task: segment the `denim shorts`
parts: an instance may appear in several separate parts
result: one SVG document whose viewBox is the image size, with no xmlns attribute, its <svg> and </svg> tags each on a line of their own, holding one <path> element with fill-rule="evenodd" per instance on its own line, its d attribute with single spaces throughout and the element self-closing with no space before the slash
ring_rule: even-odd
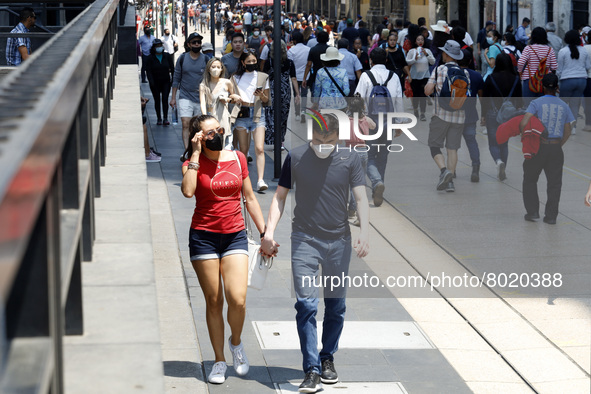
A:
<svg viewBox="0 0 591 394">
<path fill-rule="evenodd" d="M 190 257 L 191 261 L 200 260 L 217 259 L 234 254 L 243 254 L 248 255 L 248 242 L 246 232 L 242 230 L 238 232 L 226 234 L 216 233 L 204 230 L 190 229 L 189 240 Z"/>
<path fill-rule="evenodd" d="M 261 110 L 261 116 L 258 122 L 255 123 L 253 119 L 254 117 L 254 107 L 250 107 L 250 116 L 247 118 L 237 118 L 234 125 L 234 128 L 243 128 L 250 132 L 254 130 L 259 127 L 266 127 L 265 111 L 263 107 Z"/>
</svg>

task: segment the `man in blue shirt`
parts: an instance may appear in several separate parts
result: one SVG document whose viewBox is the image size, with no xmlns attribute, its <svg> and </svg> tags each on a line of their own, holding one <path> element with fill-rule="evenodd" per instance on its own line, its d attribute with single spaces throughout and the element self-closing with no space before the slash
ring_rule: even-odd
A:
<svg viewBox="0 0 591 394">
<path fill-rule="evenodd" d="M 12 66 L 18 66 L 31 55 L 31 42 L 29 37 L 10 37 L 7 39 L 6 50 L 6 55 L 7 65 Z M 33 9 L 29 7 L 25 7 L 19 14 L 20 22 L 10 33 L 19 33 L 23 34 L 28 33 L 30 28 L 34 26 L 36 19 L 36 15 Z"/>
<path fill-rule="evenodd" d="M 516 37 L 516 41 L 521 42 L 524 46 L 527 45 L 529 38 L 526 34 L 525 30 L 526 30 L 530 23 L 530 19 L 526 17 L 524 19 L 523 17 L 522 25 L 520 25 L 517 29 L 515 39 Z"/>
<path fill-rule="evenodd" d="M 558 77 L 551 73 L 544 76 L 543 80 L 544 96 L 532 101 L 529 106 L 525 115 L 519 125 L 522 134 L 531 117 L 535 116 L 544 124 L 547 138 L 541 138 L 538 152 L 533 158 L 524 160 L 523 198 L 526 211 L 525 220 L 534 221 L 539 218 L 539 200 L 537 188 L 537 182 L 542 169 L 547 177 L 547 199 L 545 210 L 544 222 L 550 224 L 556 224 L 562 183 L 562 177 L 564 158 L 562 147 L 571 135 L 571 124 L 575 119 L 568 105 L 556 96 L 558 85 Z"/>
<path fill-rule="evenodd" d="M 321 382 L 329 384 L 338 382 L 338 377 L 334 364 L 334 357 L 343 327 L 346 307 L 345 301 L 347 284 L 345 280 L 337 285 L 324 287 L 324 309 L 322 347 L 319 353 L 316 322 L 319 299 L 319 288 L 314 284 L 322 266 L 321 282 L 347 276 L 353 248 L 359 258 L 365 257 L 369 249 L 368 233 L 369 221 L 369 208 L 365 190 L 365 176 L 358 154 L 352 151 L 336 148 L 339 138 L 338 121 L 334 115 L 324 115 L 323 122 L 313 122 L 312 141 L 308 144 L 292 149 L 284 161 L 278 187 L 271 204 L 266 230 L 261 241 L 261 249 L 265 255 L 276 255 L 279 246 L 274 239 L 274 232 L 283 212 L 289 191 L 295 187 L 295 205 L 292 222 L 291 245 L 291 260 L 294 289 L 296 296 L 296 321 L 306 377 L 299 387 L 299 392 L 314 393 L 322 389 Z M 355 197 L 360 225 L 360 234 L 352 244 L 349 224 L 347 220 L 347 206 L 351 187 Z"/>
<path fill-rule="evenodd" d="M 146 74 L 146 68 L 147 60 L 150 55 L 150 51 L 152 47 L 155 37 L 151 33 L 151 29 L 148 25 L 144 29 L 144 35 L 140 36 L 138 40 L 138 44 L 140 45 L 142 62 L 141 75 L 142 83 L 147 83 Z"/>
</svg>

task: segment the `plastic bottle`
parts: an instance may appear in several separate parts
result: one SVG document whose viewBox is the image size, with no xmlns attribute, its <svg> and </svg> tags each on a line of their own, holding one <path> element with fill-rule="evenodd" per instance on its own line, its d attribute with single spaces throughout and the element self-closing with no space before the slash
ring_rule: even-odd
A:
<svg viewBox="0 0 591 394">
<path fill-rule="evenodd" d="M 178 116 L 177 107 L 174 107 L 172 110 L 172 123 L 173 125 L 177 125 L 178 123 Z"/>
</svg>

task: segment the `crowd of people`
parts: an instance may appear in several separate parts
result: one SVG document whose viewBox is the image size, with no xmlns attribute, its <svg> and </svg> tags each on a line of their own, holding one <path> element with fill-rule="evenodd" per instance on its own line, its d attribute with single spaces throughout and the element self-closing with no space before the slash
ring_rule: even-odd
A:
<svg viewBox="0 0 591 394">
<path fill-rule="evenodd" d="M 295 306 L 305 377 L 298 391 L 312 393 L 321 390 L 321 384 L 338 382 L 334 359 L 345 316 L 345 292 L 325 296 L 323 348 L 317 351 L 316 315 L 318 307 L 318 288 L 302 288 L 301 277 L 335 273 L 347 274 L 353 248 L 360 258 L 368 253 L 369 204 L 365 193 L 366 177 L 370 179 L 373 204 L 378 207 L 383 203 L 388 150 L 338 150 L 338 118 L 325 114 L 323 123 L 314 121 L 311 142 L 288 152 L 266 223 L 253 191 L 266 191 L 264 145 L 273 144 L 277 127 L 284 140 L 293 97 L 295 121 L 304 121 L 306 105 L 314 109 L 337 109 L 350 114 L 351 126 L 367 136 L 383 122 L 382 112 L 404 112 L 405 99 L 412 97 L 412 115 L 429 129 L 428 145 L 439 172 L 435 189 L 452 193 L 462 136 L 466 143 L 472 163 L 471 182 L 480 182 L 480 153 L 476 137 L 477 125 L 485 126 L 491 158 L 496 163 L 498 181 L 505 181 L 509 153 L 507 139 L 522 135 L 524 159 L 523 194 L 526 221 L 540 220 L 537 180 L 543 170 L 549 182 L 543 222 L 554 225 L 558 216 L 564 158 L 562 147 L 575 131 L 583 96 L 591 96 L 591 47 L 588 26 L 568 31 L 563 39 L 555 35 L 556 26 L 552 23 L 529 30 L 529 18 L 516 29 L 510 26 L 501 34 L 489 20 L 474 40 L 457 21 L 427 25 L 424 17 L 415 23 L 386 19 L 370 32 L 362 16 L 332 22 L 314 14 L 282 14 L 282 26 L 270 25 L 271 14 L 227 7 L 215 10 L 215 28 L 225 39 L 219 54 L 207 52 L 200 32 L 190 33 L 174 67 L 169 62 L 176 49 L 160 40 L 152 39 L 148 28 L 140 40 L 147 81 L 153 93 L 159 125 L 167 126 L 166 97 L 171 87 L 173 93 L 168 103 L 181 117 L 184 141 L 182 194 L 197 200 L 189 238 L 191 260 L 206 298 L 206 319 L 216 360 L 207 380 L 215 384 L 224 383 L 227 369 L 224 353 L 223 295 L 228 302 L 229 344 L 236 373 L 243 377 L 250 368 L 241 337 L 245 314 L 248 247 L 240 204 L 242 199 L 260 234 L 262 254 L 276 257 L 279 247 L 274 235 L 290 190 L 297 185 L 292 230 L 292 270 L 297 301 Z M 281 85 L 281 124 L 275 125 L 272 103 L 276 84 Z M 253 188 L 249 179 L 250 145 L 253 140 L 257 180 Z M 591 103 L 585 103 L 585 131 L 591 131 Z M 348 219 L 361 228 L 358 238 L 352 242 Z M 387 132 L 372 143 L 387 144 Z M 281 45 L 281 59 L 275 59 L 275 45 Z M 274 41 L 276 28 L 281 29 L 281 42 Z M 276 82 L 273 68 L 280 67 L 280 80 Z M 591 185 L 584 204 L 591 205 Z M 389 98 L 384 102 L 371 102 L 377 96 Z M 427 118 L 427 105 L 433 106 L 432 117 Z M 364 144 L 363 140 L 350 140 L 346 144 Z"/>
</svg>

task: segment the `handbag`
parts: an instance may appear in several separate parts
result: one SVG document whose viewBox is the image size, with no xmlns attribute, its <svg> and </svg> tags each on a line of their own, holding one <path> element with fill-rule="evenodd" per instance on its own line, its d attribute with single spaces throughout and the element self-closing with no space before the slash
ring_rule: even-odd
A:
<svg viewBox="0 0 591 394">
<path fill-rule="evenodd" d="M 237 118 L 249 118 L 250 116 L 250 107 L 244 106 L 245 107 L 241 107 L 239 112 L 237 116 Z"/>
<path fill-rule="evenodd" d="M 263 288 L 268 272 L 271 267 L 273 262 L 273 258 L 267 258 L 260 253 L 260 249 L 261 245 L 253 238 L 252 232 L 252 228 L 246 208 L 244 195 L 241 192 L 241 196 L 243 215 L 248 242 L 248 287 L 253 289 L 260 290 Z M 242 173 L 242 170 L 240 162 L 235 151 L 233 151 L 234 156 Z"/>
</svg>

